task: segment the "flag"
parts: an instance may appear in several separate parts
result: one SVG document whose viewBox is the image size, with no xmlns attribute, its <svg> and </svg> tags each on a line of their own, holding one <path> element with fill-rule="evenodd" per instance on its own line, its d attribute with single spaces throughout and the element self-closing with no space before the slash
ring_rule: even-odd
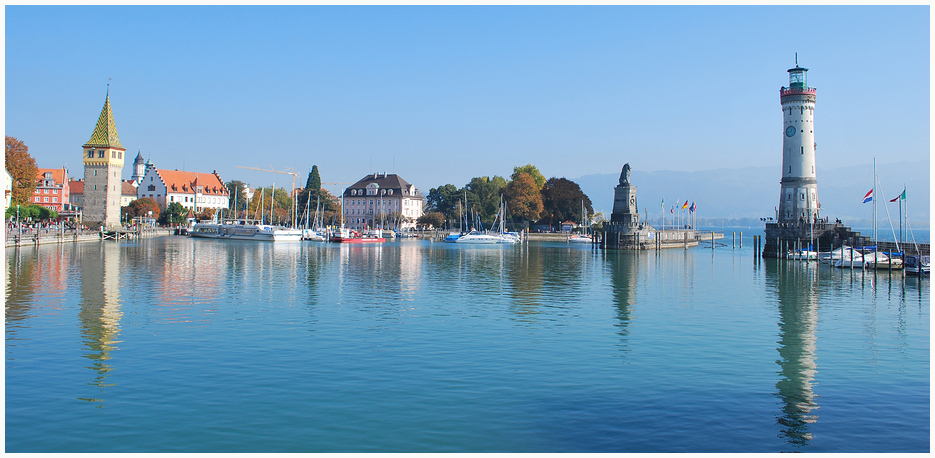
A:
<svg viewBox="0 0 935 458">
<path fill-rule="evenodd" d="M 670 213 L 673 213 L 674 215 L 674 207 L 670 208 Z"/>
<path fill-rule="evenodd" d="M 689 205 L 687 199 L 686 201 L 681 207 L 681 209 L 684 209 L 688 208 Z"/>
<path fill-rule="evenodd" d="M 871 202 L 873 198 L 873 189 L 871 189 L 871 190 L 867 192 L 863 199 L 862 203 L 864 203 Z"/>
<path fill-rule="evenodd" d="M 661 203 L 661 207 L 664 211 L 664 198 Z"/>
<path fill-rule="evenodd" d="M 694 212 L 696 208 L 695 204 L 693 201 L 692 204 L 689 208 L 690 212 Z"/>
<path fill-rule="evenodd" d="M 888 202 L 895 202 L 901 199 L 904 200 L 906 199 L 906 190 L 904 189 L 903 193 Z"/>
</svg>

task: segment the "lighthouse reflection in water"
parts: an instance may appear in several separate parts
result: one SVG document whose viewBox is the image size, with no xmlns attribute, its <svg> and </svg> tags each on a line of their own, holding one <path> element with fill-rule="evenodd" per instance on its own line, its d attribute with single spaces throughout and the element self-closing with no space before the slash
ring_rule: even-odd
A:
<svg viewBox="0 0 935 458">
<path fill-rule="evenodd" d="M 162 237 L 138 241 L 71 244 L 7 249 L 5 264 L 6 324 L 6 451 L 15 452 L 929 452 L 929 280 L 756 257 L 751 244 L 642 252 L 603 250 L 546 241 L 490 248 L 407 240 L 371 246 L 313 243 L 279 244 Z"/>
</svg>

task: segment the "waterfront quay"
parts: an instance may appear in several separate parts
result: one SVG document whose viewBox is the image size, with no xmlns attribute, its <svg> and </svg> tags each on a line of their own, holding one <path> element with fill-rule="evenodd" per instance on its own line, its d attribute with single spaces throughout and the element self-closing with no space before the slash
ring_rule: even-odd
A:
<svg viewBox="0 0 935 458">
<path fill-rule="evenodd" d="M 19 246 L 87 242 L 112 240 L 114 241 L 135 239 L 147 237 L 170 235 L 173 229 L 150 227 L 128 228 L 120 228 L 109 230 L 91 230 L 79 228 L 31 228 L 20 230 L 8 228 L 5 232 L 4 247 L 15 247 Z"/>
</svg>

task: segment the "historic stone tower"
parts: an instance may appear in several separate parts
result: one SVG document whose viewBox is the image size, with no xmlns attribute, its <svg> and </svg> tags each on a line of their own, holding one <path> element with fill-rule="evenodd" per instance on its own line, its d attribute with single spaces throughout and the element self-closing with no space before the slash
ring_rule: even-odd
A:
<svg viewBox="0 0 935 458">
<path fill-rule="evenodd" d="M 90 140 L 83 146 L 84 180 L 84 192 L 83 223 L 92 228 L 119 226 L 120 222 L 120 199 L 122 191 L 121 180 L 125 149 L 119 140 L 107 91 L 105 103 Z"/>
<path fill-rule="evenodd" d="M 790 86 L 781 88 L 780 92 L 783 115 L 783 159 L 780 203 L 778 209 L 777 220 L 782 223 L 811 222 L 817 218 L 818 207 L 814 131 L 813 121 L 816 98 L 816 89 L 807 87 L 806 74 L 808 69 L 799 67 L 796 62 L 796 67 L 788 70 Z"/>
</svg>

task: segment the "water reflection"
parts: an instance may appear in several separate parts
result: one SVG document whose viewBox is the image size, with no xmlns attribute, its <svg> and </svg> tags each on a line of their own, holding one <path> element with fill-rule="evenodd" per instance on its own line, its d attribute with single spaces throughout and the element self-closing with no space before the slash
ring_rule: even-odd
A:
<svg viewBox="0 0 935 458">
<path fill-rule="evenodd" d="M 347 304 L 359 310 L 378 312 L 382 317 L 395 318 L 412 308 L 411 304 L 420 292 L 422 275 L 422 256 L 418 242 L 375 244 L 341 244 L 332 248 L 338 252 L 339 265 L 338 304 Z"/>
<path fill-rule="evenodd" d="M 807 264 L 785 262 L 781 260 L 765 260 L 767 283 L 776 295 L 779 306 L 779 353 L 780 379 L 776 384 L 778 395 L 782 402 L 782 410 L 777 419 L 782 434 L 788 443 L 798 446 L 806 446 L 812 438 L 809 425 L 817 422 L 818 416 L 812 412 L 819 408 L 813 388 L 813 381 L 817 370 L 816 357 L 816 332 L 818 313 L 818 293 L 814 277 L 815 273 Z"/>
<path fill-rule="evenodd" d="M 606 250 L 603 255 L 610 270 L 612 293 L 613 299 L 616 309 L 616 313 L 618 333 L 621 338 L 621 344 L 624 350 L 628 351 L 628 340 L 630 328 L 632 308 L 636 305 L 636 285 L 639 268 L 639 253 L 620 250 Z"/>
<path fill-rule="evenodd" d="M 104 388 L 113 385 L 107 383 L 107 376 L 113 368 L 108 362 L 112 357 L 112 353 L 118 349 L 121 316 L 120 279 L 120 245 L 116 243 L 101 243 L 85 247 L 91 252 L 80 257 L 81 279 L 81 294 L 78 313 L 79 325 L 84 347 L 89 352 L 82 355 L 93 363 L 88 369 L 94 371 L 93 380 L 87 384 L 101 388 L 101 394 L 105 392 Z M 103 402 L 104 399 L 81 397 L 77 398 L 89 402 Z M 98 256 L 92 256 L 95 248 L 98 252 Z"/>
</svg>

